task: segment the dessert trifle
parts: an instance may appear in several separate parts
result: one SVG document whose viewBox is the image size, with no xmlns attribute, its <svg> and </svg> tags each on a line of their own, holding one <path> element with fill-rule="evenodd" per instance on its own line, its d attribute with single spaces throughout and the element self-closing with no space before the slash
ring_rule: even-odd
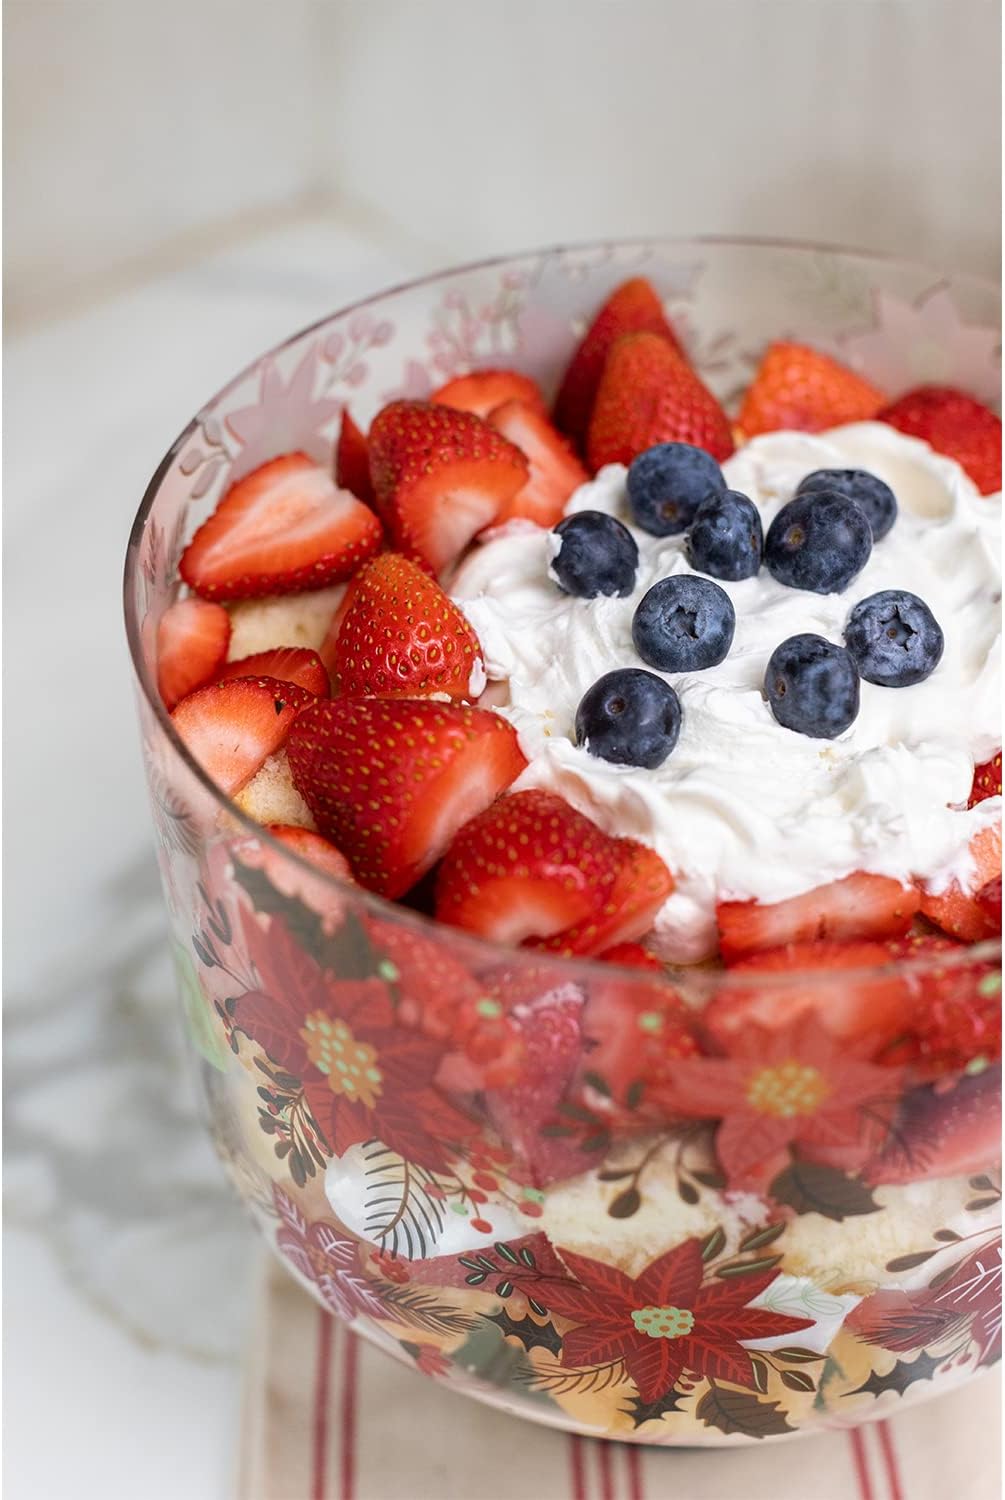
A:
<svg viewBox="0 0 1005 1500">
<path fill-rule="evenodd" d="M 249 408 L 203 416 L 201 445 L 174 455 L 209 514 L 154 537 L 143 644 L 161 704 L 146 710 L 149 764 L 181 980 L 219 1150 L 278 1250 L 328 1307 L 403 1358 L 462 1389 L 557 1426 L 663 1444 L 753 1440 L 866 1419 L 974 1373 L 1000 1355 L 1000 976 L 995 942 L 1001 932 L 1000 421 L 983 401 L 952 384 L 885 383 L 823 337 L 762 339 L 735 388 L 714 394 L 693 328 L 668 312 L 657 274 L 611 278 L 601 298 L 579 283 L 580 338 L 564 328 L 564 362 L 466 351 L 370 403 L 320 400 L 306 355 L 289 381 L 300 402 L 260 417 L 250 440 L 228 464 L 225 425 L 241 433 Z M 335 364 L 354 323 L 311 346 Z M 372 346 L 391 343 L 391 330 L 369 320 Z"/>
</svg>

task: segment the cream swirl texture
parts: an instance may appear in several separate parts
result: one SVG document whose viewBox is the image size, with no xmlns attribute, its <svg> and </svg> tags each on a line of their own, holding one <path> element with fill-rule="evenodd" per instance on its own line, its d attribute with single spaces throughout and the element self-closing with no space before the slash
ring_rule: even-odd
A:
<svg viewBox="0 0 1005 1500">
<path fill-rule="evenodd" d="M 573 724 L 579 700 L 597 678 L 616 667 L 641 666 L 630 635 L 635 606 L 653 582 L 690 571 L 682 537 L 655 538 L 632 526 L 641 556 L 632 597 L 580 600 L 562 593 L 549 576 L 551 534 L 516 521 L 490 535 L 462 564 L 450 590 L 479 636 L 498 708 L 514 724 L 530 764 L 516 787 L 540 786 L 557 792 L 611 833 L 635 836 L 654 846 L 674 873 L 678 886 L 656 919 L 656 939 L 668 959 L 693 962 L 715 952 L 715 903 L 722 899 L 782 900 L 858 870 L 927 881 L 937 889 L 968 874 L 972 834 L 1000 815 L 1000 798 L 965 811 L 975 765 L 1000 747 L 1000 497 L 982 497 L 957 464 L 883 424 L 863 422 L 815 436 L 785 432 L 758 437 L 723 465 L 727 483 L 756 502 L 766 528 L 806 474 L 822 467 L 865 467 L 892 485 L 900 511 L 892 531 L 875 545 L 865 569 L 842 594 L 822 596 L 782 586 L 763 568 L 755 578 L 722 583 L 737 611 L 735 640 L 725 661 L 701 673 L 666 675 L 680 696 L 684 724 L 676 750 L 656 771 L 612 765 L 573 744 Z M 896 690 L 862 682 L 860 712 L 850 728 L 835 740 L 817 740 L 783 729 L 774 719 L 761 690 L 767 659 L 782 639 L 808 630 L 840 643 L 848 613 L 857 601 L 886 588 L 908 589 L 926 601 L 945 632 L 944 658 L 926 682 Z M 612 464 L 575 493 L 566 513 L 595 508 L 628 520 L 624 467 Z"/>
</svg>

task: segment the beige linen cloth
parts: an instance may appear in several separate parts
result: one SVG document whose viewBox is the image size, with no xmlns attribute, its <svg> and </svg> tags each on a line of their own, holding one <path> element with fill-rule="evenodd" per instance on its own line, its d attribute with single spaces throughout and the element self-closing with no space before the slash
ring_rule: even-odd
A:
<svg viewBox="0 0 1005 1500">
<path fill-rule="evenodd" d="M 319 1307 L 277 1264 L 265 1270 L 246 1374 L 239 1452 L 237 1500 L 996 1500 L 1000 1493 L 1001 1382 L 998 1369 L 931 1402 L 915 1405 L 883 1421 L 783 1444 L 753 1448 L 673 1450 L 585 1439 L 527 1422 L 450 1391 L 365 1343 Z"/>
</svg>

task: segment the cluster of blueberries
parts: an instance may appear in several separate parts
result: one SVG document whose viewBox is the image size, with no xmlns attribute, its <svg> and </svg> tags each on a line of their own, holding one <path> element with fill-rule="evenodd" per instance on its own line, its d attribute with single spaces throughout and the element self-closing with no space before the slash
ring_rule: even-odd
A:
<svg viewBox="0 0 1005 1500">
<path fill-rule="evenodd" d="M 674 575 L 653 584 L 636 608 L 631 632 L 640 659 L 662 672 L 697 672 L 718 664 L 728 655 L 735 631 L 735 610 L 727 593 L 712 578 L 736 581 L 756 575 L 762 565 L 783 585 L 822 594 L 841 592 L 865 567 L 874 544 L 889 532 L 897 517 L 896 496 L 881 479 L 863 470 L 819 470 L 807 476 L 764 534 L 758 509 L 746 495 L 728 489 L 719 465 L 704 450 L 682 443 L 663 443 L 636 457 L 627 474 L 627 500 L 633 522 L 655 537 L 686 533 L 685 549 L 692 568 L 710 576 Z M 888 687 L 903 687 L 925 680 L 940 662 L 944 643 L 942 630 L 924 601 L 907 591 L 885 590 L 859 602 L 848 615 L 842 647 L 810 632 L 793 636 L 776 647 L 767 666 L 763 689 L 775 719 L 786 728 L 814 737 L 832 738 L 846 731 L 858 713 L 860 679 Z M 682 712 L 676 691 L 652 672 L 629 667 L 605 674 L 585 693 L 576 714 L 576 737 L 593 755 L 618 763 L 654 768 L 668 758 L 679 738 Z M 628 596 L 634 591 L 639 553 L 628 527 L 605 512 L 583 511 L 563 519 L 554 530 L 559 541 L 550 572 L 561 589 L 578 597 Z"/>
</svg>

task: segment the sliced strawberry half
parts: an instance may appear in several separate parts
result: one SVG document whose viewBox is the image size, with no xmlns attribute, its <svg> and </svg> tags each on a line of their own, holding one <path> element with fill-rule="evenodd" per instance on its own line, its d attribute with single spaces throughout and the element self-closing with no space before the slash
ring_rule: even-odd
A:
<svg viewBox="0 0 1005 1500">
<path fill-rule="evenodd" d="M 968 394 L 952 387 L 924 386 L 913 389 L 879 411 L 878 418 L 903 432 L 927 441 L 934 450 L 957 460 L 982 494 L 991 494 L 1001 489 L 1002 422 L 1000 418 Z"/>
<path fill-rule="evenodd" d="M 350 867 L 345 857 L 331 842 L 312 830 L 288 825 L 273 824 L 267 826 L 267 831 L 277 840 L 329 876 L 349 883 L 352 879 Z"/>
<path fill-rule="evenodd" d="M 320 831 L 346 854 L 356 879 L 367 888 L 393 899 L 407 891 L 439 858 L 463 823 L 482 812 L 527 765 L 511 724 L 490 711 L 423 700 L 336 699 L 315 701 L 297 720 L 288 747 L 293 781 L 308 805 Z"/>
<path fill-rule="evenodd" d="M 482 369 L 452 379 L 439 388 L 430 398 L 433 403 L 472 413 L 485 419 L 495 407 L 511 400 L 517 400 L 527 404 L 544 416 L 548 412 L 539 386 L 533 379 L 517 371 L 508 369 Z"/>
<path fill-rule="evenodd" d="M 948 1088 L 943 1084 L 909 1090 L 904 1096 L 883 1153 L 869 1165 L 864 1176 L 874 1185 L 904 1183 L 965 1176 L 996 1170 L 1001 1157 L 1001 1074 L 998 1068 L 988 1068 L 970 1077 L 964 1076 Z"/>
<path fill-rule="evenodd" d="M 262 840 L 250 836 L 234 841 L 232 847 L 235 857 L 249 867 L 262 870 L 272 885 L 284 895 L 298 900 L 318 914 L 329 931 L 334 931 L 341 922 L 344 912 L 344 899 L 327 879 L 315 876 L 294 864 Z M 338 849 L 315 831 L 289 825 L 271 824 L 266 827 L 271 837 L 328 877 L 343 883 L 351 883 L 352 877 L 348 862 Z"/>
<path fill-rule="evenodd" d="M 335 479 L 338 487 L 349 491 L 370 508 L 375 507 L 375 500 L 369 467 L 369 452 L 367 438 L 352 417 L 347 407 L 342 412 L 340 428 L 335 450 Z"/>
<path fill-rule="evenodd" d="M 763 905 L 755 901 L 720 902 L 716 910 L 722 957 L 727 966 L 752 953 L 779 948 L 791 943 L 803 944 L 823 940 L 838 941 L 899 936 L 906 933 L 920 905 L 917 891 L 888 877 L 859 872 L 785 901 Z"/>
<path fill-rule="evenodd" d="M 564 932 L 603 906 L 613 889 L 622 858 L 618 844 L 558 796 L 539 790 L 526 790 L 500 800 L 461 829 L 447 851 L 438 876 L 435 907 L 437 920 L 512 945 Z"/>
<path fill-rule="evenodd" d="M 702 448 L 721 461 L 734 451 L 730 422 L 719 404 L 691 367 L 660 334 L 642 332 L 619 339 L 610 351 L 598 386 L 586 442 L 587 460 L 594 471 L 609 463 L 629 464 L 638 454 L 661 442 L 678 441 Z"/>
<path fill-rule="evenodd" d="M 970 854 L 974 867 L 967 889 L 955 880 L 943 891 L 934 893 L 922 890 L 920 894 L 920 912 L 944 932 L 965 942 L 975 942 L 996 936 L 1000 929 L 1000 920 L 997 927 L 979 898 L 985 887 L 1001 877 L 1001 824 L 994 824 L 979 831 L 970 842 Z"/>
<path fill-rule="evenodd" d="M 785 429 L 815 432 L 837 425 L 868 420 L 877 416 L 887 399 L 881 390 L 832 357 L 804 345 L 789 341 L 778 341 L 769 346 L 744 397 L 738 417 L 738 426 L 745 440 L 766 432 Z"/>
<path fill-rule="evenodd" d="M 216 674 L 217 682 L 246 677 L 271 677 L 287 683 L 292 683 L 319 697 L 327 697 L 330 690 L 329 676 L 318 653 L 306 648 L 282 647 L 260 652 L 225 664 Z"/>
<path fill-rule="evenodd" d="M 233 796 L 254 776 L 267 758 L 282 747 L 302 707 L 317 700 L 301 687 L 269 677 L 238 678 L 202 687 L 182 700 L 171 713 L 174 728 L 196 761 L 225 794 Z"/>
<path fill-rule="evenodd" d="M 638 277 L 624 282 L 614 290 L 597 313 L 576 350 L 565 373 L 555 404 L 555 419 L 558 426 L 582 446 L 585 441 L 597 391 L 609 352 L 619 338 L 632 333 L 647 332 L 662 337 L 681 358 L 686 357 L 666 316 L 656 291 L 646 278 Z"/>
<path fill-rule="evenodd" d="M 182 556 L 178 569 L 184 581 L 200 596 L 217 600 L 230 600 L 319 589 L 345 578 L 380 547 L 383 533 L 379 520 L 369 508 L 345 490 L 338 489 L 329 473 L 300 452 L 274 459 L 231 486 L 212 515 L 198 530 Z"/>
<path fill-rule="evenodd" d="M 373 558 L 354 580 L 352 603 L 342 619 L 334 647 L 335 674 L 343 695 L 391 698 L 417 698 L 443 694 L 458 701 L 477 697 L 486 682 L 479 640 L 463 614 L 433 579 L 409 559 L 390 551 Z"/>
<path fill-rule="evenodd" d="M 868 1039 L 873 1056 L 904 1035 L 911 1009 L 910 993 L 894 967 L 894 956 L 883 942 L 817 940 L 789 944 L 774 950 L 755 954 L 734 965 L 702 1015 L 702 1025 L 712 1040 L 728 1051 L 731 1041 L 753 1023 L 768 1031 L 785 1031 L 810 1011 L 816 1012 L 823 1026 L 835 1036 L 851 1043 Z M 776 974 L 780 983 L 771 983 Z"/>
<path fill-rule="evenodd" d="M 542 410 L 522 400 L 510 400 L 492 410 L 488 416 L 489 423 L 520 449 L 527 457 L 530 467 L 530 476 L 527 482 L 497 515 L 495 525 L 519 517 L 526 518 L 545 528 L 551 529 L 563 516 L 568 499 L 589 477 L 567 441 L 550 422 Z"/>
<path fill-rule="evenodd" d="M 621 846 L 619 868 L 614 884 L 600 908 L 564 932 L 533 944 L 565 955 L 591 956 L 618 944 L 631 941 L 649 932 L 656 915 L 674 889 L 673 877 L 660 856 L 648 846 L 623 837 L 615 842 Z"/>
<path fill-rule="evenodd" d="M 231 632 L 230 616 L 222 606 L 197 598 L 187 598 L 170 605 L 159 621 L 157 631 L 157 664 L 158 688 L 166 708 L 170 710 L 189 693 L 210 681 L 226 658 Z"/>
<path fill-rule="evenodd" d="M 477 415 L 426 402 L 397 401 L 384 408 L 375 419 L 369 435 L 371 474 L 379 507 L 388 524 L 395 547 L 437 575 L 454 561 L 476 533 L 492 523 L 528 480 L 529 466 L 523 454 Z"/>
<path fill-rule="evenodd" d="M 1002 753 L 1000 750 L 992 759 L 975 767 L 972 789 L 968 803 L 968 808 L 972 808 L 982 801 L 994 796 L 1002 796 Z"/>
</svg>

